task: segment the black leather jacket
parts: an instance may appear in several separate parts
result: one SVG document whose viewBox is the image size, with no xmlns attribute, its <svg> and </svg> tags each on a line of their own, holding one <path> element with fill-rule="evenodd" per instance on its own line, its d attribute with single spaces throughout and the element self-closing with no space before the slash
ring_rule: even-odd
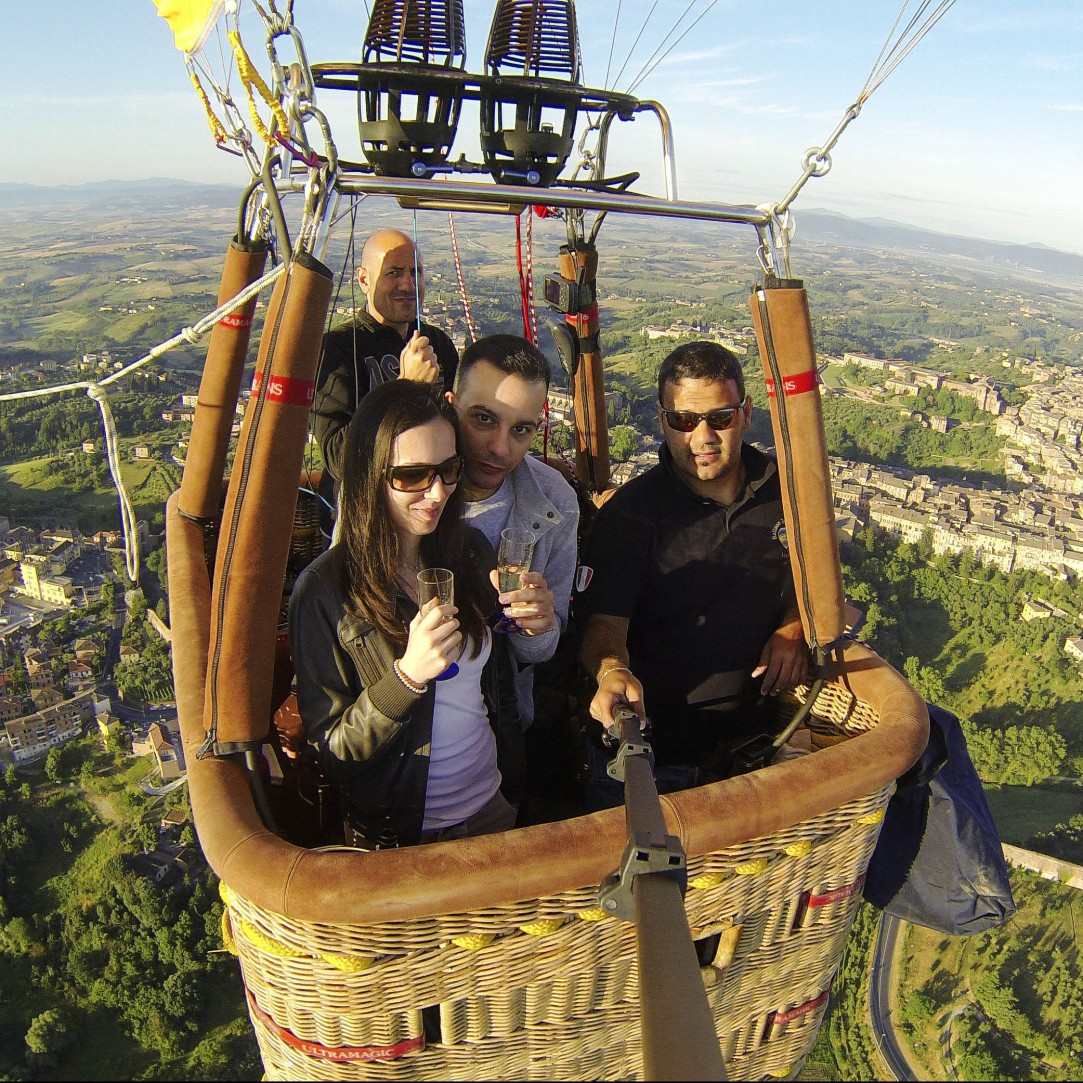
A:
<svg viewBox="0 0 1083 1083">
<path fill-rule="evenodd" d="M 344 817 L 357 832 L 372 840 L 383 831 L 389 831 L 398 845 L 417 844 L 422 830 L 435 698 L 433 681 L 421 696 L 408 691 L 391 667 L 399 651 L 369 624 L 350 615 L 345 602 L 342 546 L 334 546 L 311 564 L 298 579 L 290 598 L 289 623 L 291 654 L 296 675 L 298 703 L 308 743 L 330 781 L 338 787 Z M 523 738 L 517 709 L 507 636 L 497 634 L 482 674 L 482 692 L 496 740 L 502 793 L 513 805 L 521 800 L 525 774 Z M 398 597 L 400 611 L 407 624 L 417 610 L 404 593 Z M 475 530 L 479 561 L 489 543 Z"/>
</svg>

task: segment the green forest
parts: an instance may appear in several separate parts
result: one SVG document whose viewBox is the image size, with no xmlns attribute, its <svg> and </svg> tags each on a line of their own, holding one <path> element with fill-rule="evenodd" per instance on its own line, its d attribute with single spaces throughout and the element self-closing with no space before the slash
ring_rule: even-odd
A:
<svg viewBox="0 0 1083 1083">
<path fill-rule="evenodd" d="M 972 937 L 950 938 L 913 925 L 909 928 L 899 1001 L 903 1026 L 911 1047 L 932 1078 L 951 1078 L 945 1067 L 952 1064 L 961 1080 L 1076 1080 L 1083 1051 L 1083 984 L 1079 980 L 1080 956 L 1083 945 L 1083 903 L 1079 891 L 1019 870 L 1012 870 L 1012 887 L 1018 909 L 1014 918 L 1005 926 Z"/>
<path fill-rule="evenodd" d="M 185 865 L 159 886 L 139 870 L 139 856 L 168 842 L 158 825 L 168 807 L 188 808 L 184 788 L 164 799 L 145 796 L 136 785 L 150 770 L 147 759 L 130 760 L 94 735 L 68 745 L 35 768 L 9 769 L 0 781 L 0 1056 L 0 1079 L 258 1079 L 261 1072 L 250 1028 L 241 1013 L 241 983 L 235 959 L 221 950 L 221 906 L 214 878 L 201 858 L 191 826 L 182 828 L 176 842 Z"/>
<path fill-rule="evenodd" d="M 1083 680 L 1078 666 L 1062 651 L 1064 640 L 1078 628 L 1069 616 L 1026 622 L 1020 617 L 1025 597 L 1038 594 L 1072 614 L 1083 612 L 1083 588 L 1029 572 L 1006 573 L 976 563 L 970 551 L 935 556 L 927 538 L 913 545 L 899 543 L 870 528 L 861 532 L 855 544 L 843 546 L 844 580 L 851 600 L 866 611 L 861 634 L 889 661 L 908 676 L 925 698 L 953 710 L 962 720 L 973 757 L 985 782 L 1029 785 L 1055 774 L 1083 776 Z"/>
</svg>

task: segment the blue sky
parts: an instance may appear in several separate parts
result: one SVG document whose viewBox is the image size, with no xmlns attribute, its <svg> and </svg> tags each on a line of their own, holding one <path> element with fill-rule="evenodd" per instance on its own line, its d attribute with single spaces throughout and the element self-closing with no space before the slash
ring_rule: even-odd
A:
<svg viewBox="0 0 1083 1083">
<path fill-rule="evenodd" d="M 809 182 L 794 205 L 799 229 L 802 208 L 824 208 L 860 217 L 885 217 L 938 230 L 1083 252 L 1083 216 L 1076 202 L 1083 183 L 1083 0 L 960 0 L 870 99 L 835 148 L 831 174 Z M 805 149 L 824 143 L 858 95 L 902 6 L 900 0 L 719 0 L 635 92 L 662 102 L 673 117 L 681 198 L 756 204 L 781 198 L 797 178 Z M 0 47 L 6 83 L 5 181 L 47 185 L 156 176 L 244 184 L 248 175 L 240 160 L 216 149 L 170 32 L 149 0 L 39 0 L 6 4 Z M 620 0 L 621 19 L 612 38 L 618 0 L 578 0 L 585 84 L 602 86 L 613 41 L 610 85 L 623 91 L 686 6 L 686 0 Z M 368 16 L 365 0 L 294 0 L 295 18 L 311 62 L 358 59 Z M 659 139 L 652 119 L 614 127 L 610 169 L 641 168 L 647 190 L 661 193 Z M 494 3 L 466 0 L 468 68 L 480 71 Z M 357 146 L 353 103 L 342 93 L 319 97 L 345 157 Z M 242 26 L 251 55 L 264 62 L 263 39 L 249 2 L 241 0 Z M 453 153 L 477 157 L 465 132 L 477 122 L 468 104 Z M 693 0 L 693 13 L 706 9 L 711 0 Z M 632 46 L 653 4 L 640 44 Z M 612 78 L 632 54 L 619 83 Z"/>
</svg>

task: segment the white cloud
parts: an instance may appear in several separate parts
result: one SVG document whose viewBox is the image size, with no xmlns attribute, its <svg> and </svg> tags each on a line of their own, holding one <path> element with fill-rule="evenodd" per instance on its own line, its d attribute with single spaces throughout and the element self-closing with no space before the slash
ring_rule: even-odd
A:
<svg viewBox="0 0 1083 1083">
<path fill-rule="evenodd" d="M 669 54 L 661 63 L 667 65 L 684 65 L 701 61 L 714 60 L 731 55 L 744 47 L 744 43 L 733 43 L 720 45 L 708 50 Z"/>
<path fill-rule="evenodd" d="M 1083 65 L 1083 58 L 1078 54 L 1036 54 L 1032 53 L 1022 56 L 1022 64 L 1030 69 L 1050 72 L 1075 71 Z"/>
</svg>

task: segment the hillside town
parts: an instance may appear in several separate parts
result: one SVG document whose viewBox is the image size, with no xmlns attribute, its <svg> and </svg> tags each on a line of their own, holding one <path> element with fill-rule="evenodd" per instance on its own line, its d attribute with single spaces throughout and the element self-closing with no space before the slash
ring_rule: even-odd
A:
<svg viewBox="0 0 1083 1083">
<path fill-rule="evenodd" d="M 24 764 L 40 759 L 51 749 L 88 732 L 98 732 L 104 742 L 129 728 L 133 754 L 152 756 L 163 782 L 178 778 L 184 766 L 173 711 L 163 710 L 148 726 L 149 711 L 125 703 L 113 680 L 116 665 L 138 666 L 139 650 L 121 637 L 129 613 L 123 588 L 128 585 L 116 569 L 123 561 L 123 538 L 114 531 L 84 536 L 76 529 L 33 530 L 0 514 L 0 763 Z M 141 545 L 147 552 L 155 542 L 140 522 Z M 150 626 L 160 624 L 152 610 L 145 613 Z"/>
<path fill-rule="evenodd" d="M 935 554 L 971 551 L 977 561 L 1007 572 L 1029 568 L 1057 580 L 1083 576 L 1083 376 L 1071 368 L 1021 358 L 1010 364 L 1028 381 L 1022 405 L 1006 405 L 993 381 L 976 374 L 968 379 L 952 379 L 926 368 L 858 353 L 820 358 L 821 366 L 852 366 L 867 375 L 858 394 L 893 402 L 922 390 L 947 391 L 995 417 L 996 435 L 1003 439 L 1004 488 L 938 479 L 934 475 L 831 457 L 831 478 L 840 539 L 849 539 L 870 525 L 910 543 L 927 536 Z M 96 725 L 105 737 L 119 729 L 111 668 L 118 662 L 132 662 L 133 646 L 120 643 L 113 616 L 100 616 L 106 582 L 120 594 L 122 581 L 116 570 L 124 547 L 119 534 L 106 532 L 85 537 L 72 530 L 35 531 L 0 516 L 0 759 L 27 763 Z M 155 756 L 163 782 L 177 778 L 183 770 L 175 736 L 159 721 L 135 734 L 136 752 Z M 667 327 L 646 326 L 641 333 L 648 338 L 712 337 L 745 356 L 753 342 L 752 329 L 701 328 L 680 318 Z M 643 451 L 614 466 L 613 483 L 621 484 L 655 463 L 654 433 L 639 433 Z M 36 645 L 35 629 L 63 613 L 79 613 L 70 642 Z M 165 422 L 191 426 L 197 396 L 185 394 L 161 415 Z M 572 395 L 554 387 L 549 407 L 552 423 L 571 422 Z M 1063 644 L 1067 655 L 1083 666 L 1083 630 Z M 945 429 L 952 421 L 908 412 L 913 423 Z M 610 390 L 605 399 L 612 414 L 626 405 L 621 391 Z M 187 441 L 183 436 L 168 455 L 183 464 Z M 134 459 L 151 454 L 146 444 L 138 441 L 129 452 Z M 1045 617 L 1038 600 L 1019 619 Z M 821 383 L 821 395 L 850 393 Z M 245 403 L 243 396 L 237 408 L 238 427 Z M 434 311 L 437 323 L 447 314 Z M 81 451 L 97 450 L 85 442 Z"/>
</svg>

